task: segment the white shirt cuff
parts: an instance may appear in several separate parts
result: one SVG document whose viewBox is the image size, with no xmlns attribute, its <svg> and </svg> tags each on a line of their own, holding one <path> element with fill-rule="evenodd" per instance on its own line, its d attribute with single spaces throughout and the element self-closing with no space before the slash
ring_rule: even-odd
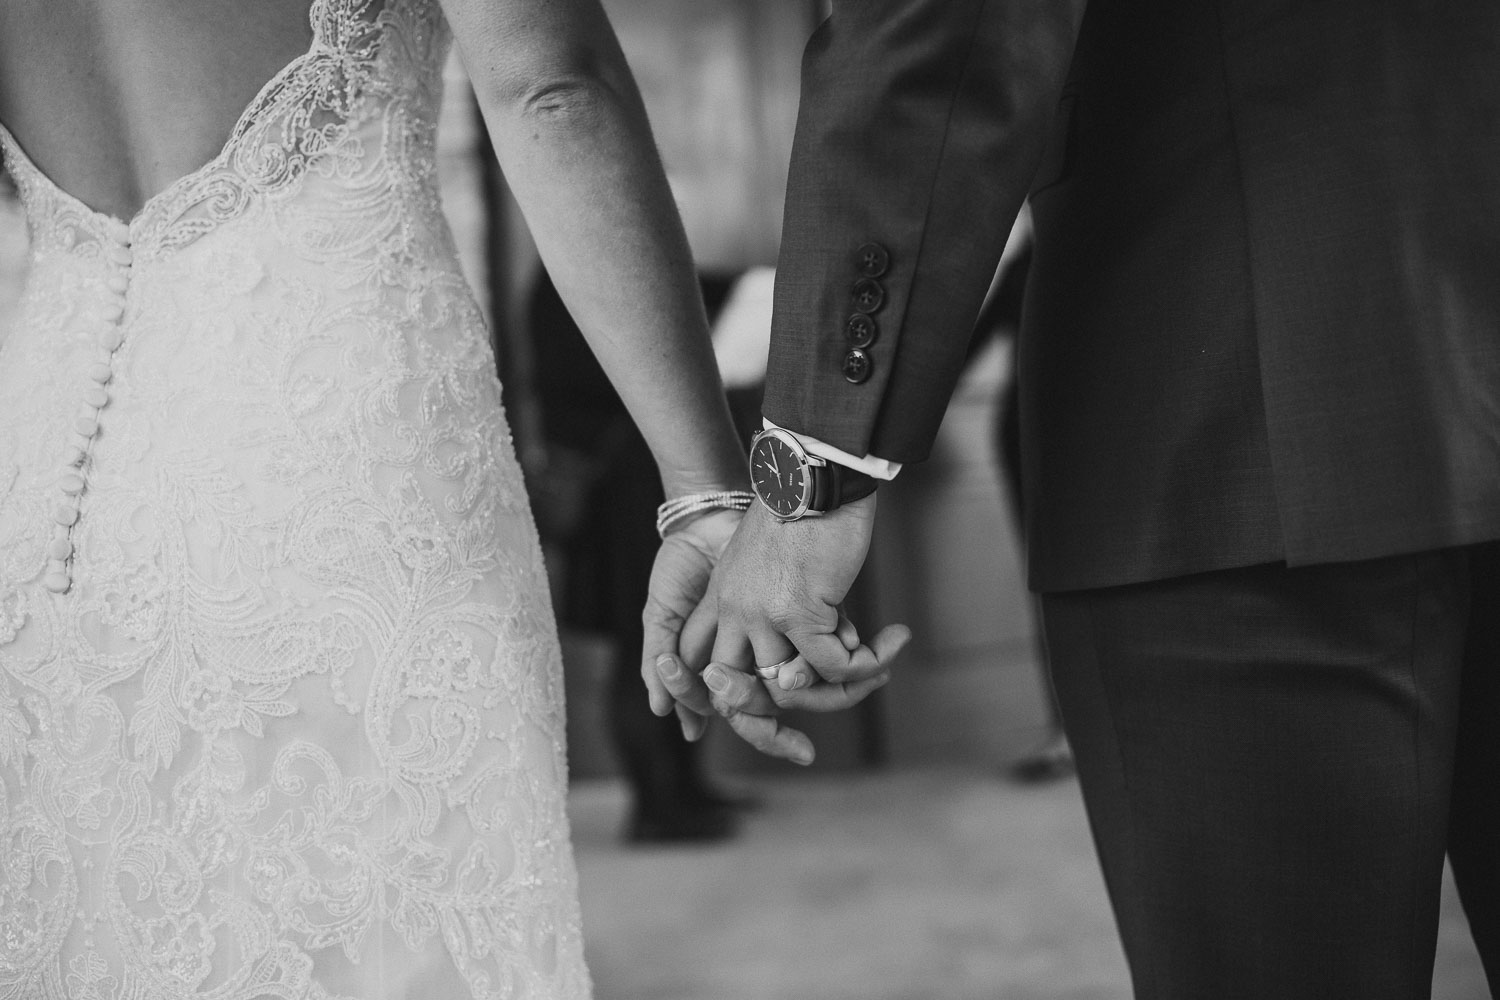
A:
<svg viewBox="0 0 1500 1000">
<path fill-rule="evenodd" d="M 768 429 L 779 429 L 793 435 L 810 455 L 824 459 L 886 481 L 893 480 L 902 468 L 902 463 L 889 461 L 872 455 L 858 457 L 805 434 L 791 431 L 763 418 L 763 428 Z"/>
</svg>

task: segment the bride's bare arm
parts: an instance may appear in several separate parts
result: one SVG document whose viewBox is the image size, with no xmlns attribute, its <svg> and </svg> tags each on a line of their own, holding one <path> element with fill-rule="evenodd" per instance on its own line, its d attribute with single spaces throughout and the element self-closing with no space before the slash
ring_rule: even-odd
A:
<svg viewBox="0 0 1500 1000">
<path fill-rule="evenodd" d="M 640 95 L 598 0 L 442 0 L 501 164 L 556 287 L 655 453 L 669 497 L 707 489 L 744 488 L 743 452 L 734 435 L 715 366 L 690 251 L 653 141 Z"/>
</svg>

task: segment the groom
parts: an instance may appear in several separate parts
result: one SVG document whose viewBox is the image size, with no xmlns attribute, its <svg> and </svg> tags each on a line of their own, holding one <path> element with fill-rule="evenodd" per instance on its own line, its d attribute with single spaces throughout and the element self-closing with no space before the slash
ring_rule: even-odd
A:
<svg viewBox="0 0 1500 1000">
<path fill-rule="evenodd" d="M 656 708 L 716 709 L 762 749 L 805 761 L 811 748 L 774 719 L 777 708 L 857 699 L 901 640 L 889 629 L 863 645 L 835 610 L 865 556 L 880 482 L 927 455 L 1012 217 L 1029 189 L 1037 239 L 1019 353 L 1032 584 L 1042 598 L 1056 685 L 1137 996 L 1157 1000 L 1422 998 L 1430 991 L 1442 867 L 1449 856 L 1492 987 L 1500 980 L 1500 101 L 1500 8 L 1490 0 L 1093 0 L 1080 18 L 1075 4 L 1045 0 L 839 0 L 807 49 L 780 267 L 765 415 L 773 435 L 756 441 L 758 490 L 767 500 L 827 459 L 841 491 L 822 516 L 780 521 L 765 503 L 752 505 L 671 657 L 674 623 L 655 622 L 645 670 Z"/>
</svg>

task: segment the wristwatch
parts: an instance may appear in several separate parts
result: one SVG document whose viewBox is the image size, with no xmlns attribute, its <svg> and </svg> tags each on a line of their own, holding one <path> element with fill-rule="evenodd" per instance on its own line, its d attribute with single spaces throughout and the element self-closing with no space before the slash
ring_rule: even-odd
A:
<svg viewBox="0 0 1500 1000">
<path fill-rule="evenodd" d="M 864 473 L 808 454 L 796 436 L 781 428 L 767 428 L 754 436 L 750 450 L 750 477 L 755 494 L 772 515 L 785 522 L 828 513 L 842 505 L 867 496 L 875 491 L 879 480 Z"/>
</svg>

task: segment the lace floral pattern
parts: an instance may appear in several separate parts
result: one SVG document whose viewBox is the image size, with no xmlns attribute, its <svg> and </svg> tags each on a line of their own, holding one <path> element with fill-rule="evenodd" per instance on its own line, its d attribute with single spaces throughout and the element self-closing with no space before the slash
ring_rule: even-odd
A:
<svg viewBox="0 0 1500 1000">
<path fill-rule="evenodd" d="M 487 336 L 437 206 L 432 137 L 447 30 L 432 0 L 315 0 L 312 47 L 265 86 L 218 157 L 151 200 L 128 225 L 91 211 L 55 187 L 2 128 L 0 147 L 27 209 L 34 259 L 17 326 L 0 349 L 0 1000 L 441 998 L 577 998 L 589 996 L 566 819 L 560 663 L 540 555 L 504 417 Z"/>
</svg>

